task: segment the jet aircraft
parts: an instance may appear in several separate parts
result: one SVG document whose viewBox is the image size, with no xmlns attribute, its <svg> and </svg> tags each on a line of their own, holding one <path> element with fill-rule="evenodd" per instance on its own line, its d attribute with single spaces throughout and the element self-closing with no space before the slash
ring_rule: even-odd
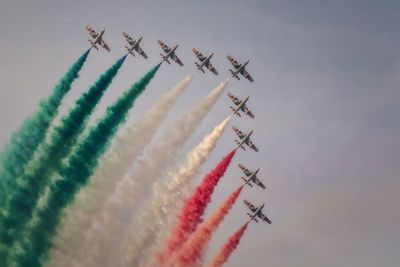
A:
<svg viewBox="0 0 400 267">
<path fill-rule="evenodd" d="M 85 28 L 89 33 L 93 39 L 92 40 L 90 39 L 88 40 L 91 45 L 91 49 L 93 47 L 98 50 L 97 44 L 102 47 L 109 52 L 112 50 L 108 46 L 103 39 L 103 34 L 104 36 L 105 29 L 104 29 L 99 33 L 95 31 L 92 27 L 87 25 Z"/>
<path fill-rule="evenodd" d="M 202 54 L 198 49 L 194 48 L 192 50 L 197 57 L 200 61 L 200 63 L 196 62 L 195 61 L 195 66 L 196 64 L 198 70 L 201 70 L 204 74 L 205 72 L 203 68 L 204 67 L 206 67 L 207 68 L 216 75 L 218 75 L 218 71 L 215 68 L 210 62 L 211 58 L 213 57 L 214 53 L 212 53 L 208 56 L 207 57 Z"/>
<path fill-rule="evenodd" d="M 231 106 L 232 107 L 230 107 L 234 114 L 238 115 L 240 118 L 241 116 L 239 112 L 241 111 L 246 114 L 252 118 L 255 118 L 254 114 L 253 114 L 247 106 L 246 104 L 249 98 L 250 97 L 247 97 L 243 100 L 241 100 L 231 93 L 228 93 L 228 95 L 236 106 L 236 108 Z"/>
<path fill-rule="evenodd" d="M 249 221 L 255 220 L 258 224 L 258 219 L 260 219 L 270 224 L 272 223 L 270 219 L 264 214 L 263 215 L 262 209 L 264 208 L 265 204 L 263 204 L 259 207 L 257 207 L 250 203 L 249 201 L 245 200 L 244 199 L 244 204 L 248 206 L 248 207 L 252 212 L 252 214 L 248 212 L 247 215 L 251 216 Z"/>
<path fill-rule="evenodd" d="M 258 168 L 257 170 L 251 171 L 244 166 L 243 164 L 239 164 L 238 167 L 242 170 L 244 174 L 247 178 L 243 177 L 240 178 L 245 181 L 245 184 L 248 184 L 251 188 L 252 186 L 251 182 L 259 186 L 263 189 L 265 189 L 266 188 L 264 184 L 257 178 L 257 175 L 260 169 Z"/>
<path fill-rule="evenodd" d="M 140 42 L 141 42 L 143 38 L 141 37 L 136 40 L 133 39 L 128 33 L 124 32 L 122 33 L 129 45 L 130 46 L 125 46 L 125 47 L 130 55 L 135 56 L 134 52 L 132 51 L 136 51 L 139 54 L 144 58 L 147 59 L 148 57 L 141 47 L 140 46 Z"/>
<path fill-rule="evenodd" d="M 228 55 L 227 57 L 228 59 L 231 63 L 234 66 L 235 70 L 229 69 L 230 73 L 231 71 L 232 76 L 239 80 L 240 80 L 239 76 L 238 75 L 240 74 L 250 81 L 251 82 L 255 81 L 254 80 L 246 70 L 246 67 L 249 62 L 249 60 L 242 64 L 240 63 L 235 59 L 232 56 Z"/>
<path fill-rule="evenodd" d="M 256 152 L 260 151 L 258 149 L 253 143 L 250 139 L 251 136 L 253 132 L 253 130 L 246 134 L 247 133 L 244 133 L 236 127 L 234 126 L 233 125 L 233 129 L 236 133 L 240 139 L 240 141 L 236 140 L 234 141 L 238 144 L 238 148 L 243 148 L 241 149 L 246 150 L 244 146 L 245 144 Z"/>
<path fill-rule="evenodd" d="M 173 47 L 172 49 L 166 45 L 163 41 L 159 40 L 158 41 L 159 44 L 166 54 L 165 55 L 161 53 L 159 54 L 161 55 L 163 59 L 162 62 L 166 61 L 169 65 L 170 63 L 171 62 L 167 59 L 170 58 L 175 61 L 175 62 L 181 66 L 185 65 L 183 63 L 178 57 L 175 52 L 178 47 L 178 44 Z"/>
</svg>

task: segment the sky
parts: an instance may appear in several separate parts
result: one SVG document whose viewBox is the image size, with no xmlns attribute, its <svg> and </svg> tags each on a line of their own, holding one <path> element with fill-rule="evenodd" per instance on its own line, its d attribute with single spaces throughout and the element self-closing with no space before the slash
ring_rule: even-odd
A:
<svg viewBox="0 0 400 267">
<path fill-rule="evenodd" d="M 172 0 L 168 1 L 39 0 L 35 1 L 0 0 L 0 146 L 5 145 L 24 119 L 35 111 L 39 100 L 48 95 L 55 84 L 67 69 L 88 46 L 88 36 L 83 27 L 88 24 L 99 30 L 106 28 L 104 36 L 112 51 L 92 51 L 78 79 L 64 102 L 61 114 L 65 113 L 79 95 L 95 81 L 98 75 L 124 54 L 122 31 L 126 31 L 136 38 L 143 35 L 142 47 L 149 56 L 148 61 L 138 57 L 128 59 L 103 99 L 92 120 L 101 115 L 107 105 L 113 102 L 123 90 L 161 60 L 157 39 L 161 39 L 171 46 L 179 42 L 177 54 L 185 64 L 183 68 L 175 64 L 163 66 L 130 113 L 129 122 L 135 121 L 148 106 L 188 74 L 196 75 L 188 90 L 179 100 L 161 129 L 160 134 L 210 90 L 229 77 L 229 63 L 225 56 L 230 54 L 240 61 L 250 60 L 247 69 L 255 79 L 254 83 L 230 79 L 228 90 L 240 97 L 250 96 L 248 103 L 256 118 L 234 118 L 231 124 L 246 131 L 254 129 L 253 139 L 261 152 L 238 151 L 229 170 L 217 189 L 207 213 L 211 213 L 241 182 L 238 162 L 250 168 L 261 168 L 259 177 L 268 189 L 246 188 L 214 237 L 207 253 L 208 261 L 229 236 L 247 221 L 246 208 L 242 202 L 245 198 L 256 204 L 266 203 L 265 212 L 272 221 L 272 225 L 251 223 L 238 248 L 226 266 L 237 267 L 249 264 L 256 267 L 269 266 L 285 267 L 294 266 L 397 266 L 400 262 L 400 213 L 397 205 L 400 201 L 400 126 L 398 116 L 400 112 L 400 1 L 319 1 L 315 0 L 215 1 Z M 188 143 L 184 144 L 180 159 L 217 124 L 230 114 L 228 97 L 224 94 Z M 234 133 L 229 128 L 196 179 L 195 184 L 233 147 Z M 202 73 L 195 70 L 193 51 L 194 46 L 206 54 L 214 52 L 213 64 L 221 74 Z"/>
</svg>

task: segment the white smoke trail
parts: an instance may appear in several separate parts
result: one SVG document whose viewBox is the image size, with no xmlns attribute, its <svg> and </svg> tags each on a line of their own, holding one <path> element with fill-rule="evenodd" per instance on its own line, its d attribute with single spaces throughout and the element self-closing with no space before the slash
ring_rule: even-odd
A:
<svg viewBox="0 0 400 267">
<path fill-rule="evenodd" d="M 200 168 L 205 162 L 216 146 L 219 139 L 224 131 L 232 116 L 229 116 L 216 126 L 210 134 L 206 135 L 203 139 L 192 151 L 187 154 L 186 159 L 175 172 L 169 172 L 167 181 L 160 182 L 155 185 L 151 199 L 138 213 L 137 220 L 133 220 L 128 228 L 125 237 L 125 241 L 121 243 L 120 248 L 115 255 L 118 262 L 115 266 L 139 266 L 140 262 L 144 263 L 148 256 L 148 252 L 156 239 L 158 234 L 161 229 L 165 231 L 168 219 L 170 220 L 177 214 L 177 208 L 181 206 L 184 200 L 183 193 L 189 191 L 190 180 L 198 173 Z"/>
<path fill-rule="evenodd" d="M 225 81 L 210 92 L 205 98 L 192 108 L 189 112 L 184 114 L 165 134 L 157 144 L 150 150 L 145 158 L 139 159 L 132 175 L 120 182 L 95 224 L 91 228 L 88 233 L 91 247 L 85 254 L 86 263 L 83 266 L 110 266 L 109 262 L 123 237 L 131 220 L 134 211 L 140 201 L 148 195 L 151 186 L 161 174 L 162 170 L 170 163 L 174 160 L 175 156 L 184 142 L 188 139 L 216 102 L 229 81 Z"/>
<path fill-rule="evenodd" d="M 75 260 L 79 261 L 83 257 L 85 252 L 91 244 L 84 242 L 84 236 L 86 231 L 90 228 L 93 218 L 100 214 L 102 209 L 106 204 L 108 198 L 114 191 L 116 187 L 137 157 L 142 153 L 144 149 L 151 141 L 155 133 L 162 123 L 180 95 L 185 91 L 193 77 L 189 75 L 180 82 L 172 89 L 159 98 L 143 115 L 140 119 L 136 122 L 121 136 L 117 137 L 113 146 L 102 159 L 99 167 L 95 174 L 91 179 L 90 186 L 85 187 L 77 196 L 76 200 L 72 206 L 67 212 L 61 228 L 55 240 L 55 247 L 52 252 L 51 262 L 50 266 L 65 267 L 71 266 L 71 261 Z"/>
</svg>

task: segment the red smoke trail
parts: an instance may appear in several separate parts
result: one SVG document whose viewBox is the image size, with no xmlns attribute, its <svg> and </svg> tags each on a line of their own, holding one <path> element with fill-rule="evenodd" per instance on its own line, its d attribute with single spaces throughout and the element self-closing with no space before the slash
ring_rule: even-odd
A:
<svg viewBox="0 0 400 267">
<path fill-rule="evenodd" d="M 216 255 L 213 259 L 209 266 L 210 267 L 221 267 L 229 258 L 238 245 L 241 239 L 241 238 L 245 232 L 249 223 L 248 221 L 247 223 L 243 225 L 240 229 L 231 236 L 225 244 Z"/>
<path fill-rule="evenodd" d="M 223 220 L 234 204 L 242 190 L 243 184 L 229 196 L 225 201 L 208 219 L 203 222 L 189 238 L 186 242 L 178 252 L 171 260 L 172 266 L 197 266 L 201 265 L 202 258 L 206 247 L 208 244 L 213 234 Z"/>
<path fill-rule="evenodd" d="M 171 232 L 170 237 L 167 239 L 166 244 L 162 252 L 158 256 L 160 264 L 164 263 L 177 249 L 181 247 L 183 243 L 187 240 L 190 234 L 194 232 L 198 224 L 202 222 L 201 218 L 208 204 L 211 200 L 211 196 L 215 187 L 223 176 L 237 150 L 235 149 L 222 159 L 216 167 L 209 173 L 205 176 L 201 184 L 196 189 L 194 194 L 185 203 L 180 215 L 179 215 L 177 224 Z"/>
</svg>

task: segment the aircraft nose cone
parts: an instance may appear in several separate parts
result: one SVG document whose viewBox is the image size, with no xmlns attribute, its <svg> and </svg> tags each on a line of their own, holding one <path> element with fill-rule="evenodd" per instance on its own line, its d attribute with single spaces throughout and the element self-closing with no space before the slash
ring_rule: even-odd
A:
<svg viewBox="0 0 400 267">
<path fill-rule="evenodd" d="M 86 25 L 85 28 L 89 31 L 91 31 L 92 28 L 88 25 Z"/>
<path fill-rule="evenodd" d="M 238 128 L 234 126 L 232 126 L 232 128 L 236 133 L 238 130 Z"/>
</svg>

